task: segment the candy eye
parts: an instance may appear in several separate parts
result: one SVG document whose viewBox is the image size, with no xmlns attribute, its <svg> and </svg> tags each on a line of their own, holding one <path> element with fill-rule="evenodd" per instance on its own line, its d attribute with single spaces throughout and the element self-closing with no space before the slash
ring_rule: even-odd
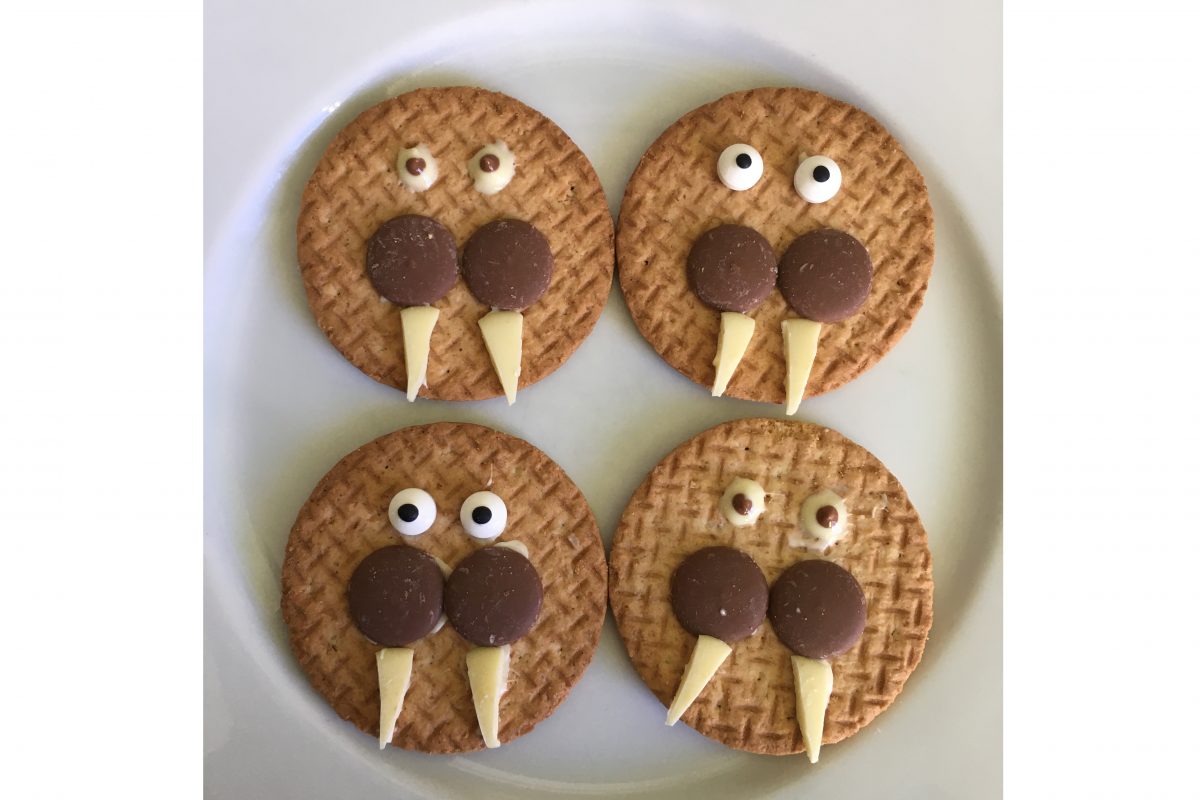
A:
<svg viewBox="0 0 1200 800">
<path fill-rule="evenodd" d="M 396 531 L 405 536 L 419 536 L 431 527 L 437 516 L 437 509 L 433 497 L 421 488 L 406 488 L 395 495 L 390 502 L 388 512 L 389 519 Z"/>
<path fill-rule="evenodd" d="M 728 522 L 736 527 L 746 527 L 754 524 L 765 509 L 765 492 L 760 484 L 752 480 L 744 478 L 736 478 L 727 487 L 719 502 L 720 509 Z"/>
<path fill-rule="evenodd" d="M 515 172 L 515 157 L 504 142 L 498 141 L 483 147 L 473 155 L 468 166 L 468 171 L 476 190 L 485 195 L 492 195 L 503 189 L 513 179 Z"/>
<path fill-rule="evenodd" d="M 418 144 L 411 147 L 407 147 L 401 150 L 397 158 L 396 167 L 401 182 L 405 187 L 414 192 L 422 192 L 430 188 L 436 181 L 438 177 L 438 168 L 437 163 L 428 147 L 422 144 Z"/>
<path fill-rule="evenodd" d="M 460 521 L 467 533 L 474 538 L 484 540 L 494 539 L 503 533 L 507 522 L 507 508 L 503 500 L 491 491 L 480 491 L 469 496 L 463 503 L 460 513 Z"/>
<path fill-rule="evenodd" d="M 720 154 L 717 164 L 718 176 L 723 184 L 731 190 L 742 191 L 752 188 L 760 179 L 763 173 L 763 160 L 758 150 L 746 144 L 738 143 L 729 146 Z"/>
<path fill-rule="evenodd" d="M 808 203 L 823 203 L 833 198 L 840 189 L 842 181 L 841 171 L 836 162 L 825 156 L 810 156 L 802 160 L 794 176 L 794 188 Z"/>
<path fill-rule="evenodd" d="M 824 549 L 830 547 L 844 536 L 847 530 L 848 514 L 844 499 L 828 489 L 819 491 L 805 499 L 801 508 L 801 524 L 805 534 L 813 541 L 818 549 Z"/>
</svg>

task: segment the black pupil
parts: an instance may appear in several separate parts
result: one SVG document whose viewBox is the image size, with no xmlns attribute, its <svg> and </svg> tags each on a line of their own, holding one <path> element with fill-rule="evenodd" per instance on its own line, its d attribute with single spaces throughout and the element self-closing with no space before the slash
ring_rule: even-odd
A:
<svg viewBox="0 0 1200 800">
<path fill-rule="evenodd" d="M 400 506 L 397 511 L 397 514 L 400 519 L 405 522 L 412 522 L 416 520 L 419 515 L 419 510 L 414 504 L 406 503 Z"/>
<path fill-rule="evenodd" d="M 752 158 L 746 153 L 741 153 L 736 158 L 736 164 L 743 169 L 748 169 L 752 163 Z"/>
<path fill-rule="evenodd" d="M 471 515 L 474 522 L 479 525 L 487 524 L 492 519 L 492 512 L 487 506 L 479 506 L 474 509 Z"/>
<path fill-rule="evenodd" d="M 830 171 L 825 165 L 818 165 L 813 169 L 812 176 L 818 182 L 826 182 L 830 177 Z"/>
</svg>

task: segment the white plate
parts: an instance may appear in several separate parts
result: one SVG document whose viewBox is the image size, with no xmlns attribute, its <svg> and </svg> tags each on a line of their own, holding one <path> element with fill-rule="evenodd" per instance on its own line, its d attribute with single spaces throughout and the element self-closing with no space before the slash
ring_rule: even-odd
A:
<svg viewBox="0 0 1200 800">
<path fill-rule="evenodd" d="M 206 778 L 209 797 L 459 796 L 642 795 L 697 798 L 818 792 L 849 797 L 993 797 L 999 794 L 1000 307 L 999 286 L 998 34 L 986 30 L 995 9 L 972 13 L 954 8 L 866 12 L 766 4 L 753 16 L 736 6 L 610 3 L 591 9 L 522 3 L 398 10 L 388 3 L 337 3 L 320 12 L 298 4 L 209 4 L 207 96 L 206 449 Z M 365 106 L 410 87 L 470 83 L 510 93 L 554 118 L 593 160 L 615 212 L 626 179 L 647 144 L 683 112 L 733 89 L 790 83 L 823 90 L 871 110 L 899 137 L 928 178 L 937 218 L 937 260 L 926 306 L 908 336 L 881 364 L 848 387 L 805 404 L 801 417 L 836 428 L 878 454 L 905 484 L 930 529 L 936 582 L 935 623 L 924 661 L 893 708 L 852 740 L 826 749 L 818 768 L 799 758 L 759 757 L 725 749 L 684 727 L 664 728 L 661 707 L 636 676 L 609 620 L 593 665 L 556 713 L 529 735 L 497 751 L 461 757 L 429 757 L 390 749 L 381 755 L 371 739 L 340 720 L 308 686 L 289 652 L 278 608 L 280 563 L 294 514 L 322 474 L 343 454 L 387 430 L 437 420 L 479 421 L 526 438 L 556 459 L 586 493 L 607 540 L 628 497 L 649 469 L 682 439 L 727 418 L 781 414 L 777 407 L 714 399 L 666 366 L 638 335 L 616 289 L 593 334 L 565 366 L 507 408 L 502 401 L 406 404 L 401 393 L 376 384 L 340 357 L 311 320 L 295 263 L 294 224 L 301 187 L 331 135 Z M 937 33 L 950 27 L 976 36 L 963 41 Z"/>
</svg>

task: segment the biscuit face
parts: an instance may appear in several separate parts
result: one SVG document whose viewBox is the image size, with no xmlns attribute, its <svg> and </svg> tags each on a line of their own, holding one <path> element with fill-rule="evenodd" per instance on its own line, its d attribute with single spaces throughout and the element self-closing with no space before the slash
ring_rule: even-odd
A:
<svg viewBox="0 0 1200 800">
<path fill-rule="evenodd" d="M 772 587 L 790 565 L 816 557 L 844 567 L 858 580 L 866 599 L 866 628 L 852 648 L 831 658 L 834 680 L 822 741 L 831 744 L 853 735 L 893 702 L 922 656 L 932 619 L 931 555 L 919 516 L 896 478 L 870 453 L 832 430 L 805 423 L 760 419 L 731 421 L 704 432 L 672 451 L 650 474 L 631 498 L 616 531 L 610 558 L 610 599 L 617 625 L 637 673 L 664 706 L 670 703 L 698 638 L 685 630 L 672 609 L 670 588 L 673 572 L 688 556 L 708 547 L 735 547 L 753 558 Z M 797 720 L 791 655 L 768 620 L 749 636 L 732 643 L 732 653 L 681 719 L 704 735 L 735 748 L 766 754 L 793 754 L 805 750 Z M 841 498 L 845 529 L 837 543 L 824 550 L 804 545 L 805 501 L 826 489 Z M 766 491 L 765 509 L 753 525 L 733 526 L 721 498 L 737 478 L 758 483 Z"/>
<path fill-rule="evenodd" d="M 533 224 L 548 242 L 555 262 L 548 290 L 525 310 L 521 386 L 537 382 L 560 366 L 590 333 L 608 296 L 614 263 L 612 218 L 599 181 L 587 158 L 559 127 L 541 114 L 511 97 L 473 87 L 419 89 L 368 108 L 334 137 L 304 190 L 297 227 L 298 258 L 310 307 L 322 331 L 346 358 L 377 381 L 403 389 L 407 385 L 400 308 L 385 300 L 369 278 L 366 265 L 368 242 L 383 223 L 405 214 L 423 215 L 437 221 L 452 233 L 460 256 L 469 237 L 486 224 L 507 218 Z M 432 336 L 423 397 L 448 400 L 481 400 L 502 394 L 477 322 L 490 309 L 472 295 L 460 274 L 448 293 L 432 304 L 441 312 Z M 470 175 L 482 149 L 498 142 L 506 145 L 514 162 L 510 181 L 487 195 Z M 413 191 L 404 182 L 417 186 L 436 171 L 436 178 L 426 190 Z M 408 174 L 405 164 L 410 161 L 420 175 Z"/>
<path fill-rule="evenodd" d="M 720 315 L 689 288 L 687 261 L 694 242 L 704 233 L 726 223 L 746 226 L 765 236 L 779 260 L 798 235 L 827 228 L 848 233 L 865 244 L 875 268 L 868 297 L 850 318 L 823 325 L 805 396 L 815 396 L 840 387 L 872 366 L 904 336 L 923 302 L 934 256 L 933 215 L 923 177 L 892 136 L 866 112 L 816 92 L 795 88 L 762 88 L 730 94 L 692 111 L 668 128 L 646 151 L 627 186 L 618 221 L 617 252 L 621 289 L 641 334 L 672 367 L 702 386 L 712 386 Z M 724 395 L 772 403 L 783 403 L 786 372 L 780 322 L 798 316 L 777 289 L 749 314 L 756 322 L 753 338 Z M 793 181 L 802 158 L 819 155 L 832 159 L 840 170 L 841 188 L 825 202 L 806 202 Z M 763 174 L 750 188 L 736 192 L 721 181 L 717 162 L 727 147 L 742 142 L 761 154 Z M 759 163 L 748 150 L 746 164 Z"/>
<path fill-rule="evenodd" d="M 407 545 L 439 558 L 451 568 L 489 545 L 465 531 L 459 514 L 466 498 L 487 489 L 504 499 L 508 521 L 496 544 L 521 541 L 544 586 L 541 608 L 533 627 L 512 643 L 507 691 L 501 696 L 499 740 L 506 743 L 528 732 L 555 709 L 583 673 L 596 648 L 605 612 L 606 571 L 603 547 L 594 518 L 581 492 L 548 456 L 522 440 L 478 425 L 440 423 L 408 428 L 381 437 L 346 456 L 321 480 L 298 515 L 288 542 L 282 572 L 282 609 L 293 652 L 311 683 L 339 715 L 373 737 L 378 734 L 380 707 L 376 659 L 380 646 L 369 641 L 352 621 L 347 594 L 352 574 L 365 557 L 391 545 Z M 461 753 L 484 748 L 468 681 L 466 658 L 473 646 L 449 624 L 409 645 L 414 652 L 411 684 L 391 743 L 399 747 L 431 753 Z M 389 504 L 397 493 L 412 486 L 426 490 L 437 505 L 432 525 L 418 536 L 400 536 L 389 520 Z"/>
</svg>

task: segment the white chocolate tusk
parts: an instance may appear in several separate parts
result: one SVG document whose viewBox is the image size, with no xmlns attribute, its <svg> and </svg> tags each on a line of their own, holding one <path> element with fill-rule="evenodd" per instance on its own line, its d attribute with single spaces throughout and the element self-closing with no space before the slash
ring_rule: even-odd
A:
<svg viewBox="0 0 1200 800">
<path fill-rule="evenodd" d="M 793 318 L 782 321 L 785 360 L 787 367 L 786 390 L 786 415 L 792 415 L 797 411 L 804 393 L 816 355 L 821 326 L 818 322 L 797 318 Z"/>
<path fill-rule="evenodd" d="M 713 361 L 715 376 L 711 394 L 716 398 L 723 395 L 736 369 L 743 357 L 753 336 L 755 323 L 751 317 L 737 312 L 723 312 L 720 317 L 720 330 L 718 338 L 716 354 Z"/>
<path fill-rule="evenodd" d="M 439 310 L 430 306 L 414 306 L 401 309 L 402 332 L 407 380 L 407 398 L 409 402 L 415 401 L 421 386 L 426 385 L 428 358 L 431 336 L 439 316 Z"/>
<path fill-rule="evenodd" d="M 382 751 L 391 740 L 399 717 L 403 707 L 404 699 L 410 684 L 412 671 L 414 651 L 410 647 L 384 648 L 376 653 L 380 698 L 379 747 Z"/>
<path fill-rule="evenodd" d="M 515 402 L 521 368 L 523 318 L 520 312 L 493 310 L 480 319 L 479 324 L 491 361 L 505 393 L 509 406 Z"/>
<path fill-rule="evenodd" d="M 511 646 L 507 644 L 499 647 L 475 647 L 467 653 L 466 660 L 469 681 L 479 727 L 487 749 L 499 747 L 499 702 L 507 687 Z"/>
<path fill-rule="evenodd" d="M 719 639 L 705 635 L 700 635 L 685 670 L 675 695 L 667 713 L 666 725 L 673 726 L 696 699 L 732 651 L 730 646 Z"/>
<path fill-rule="evenodd" d="M 808 659 L 801 656 L 793 655 L 792 660 L 796 694 L 796 715 L 810 763 L 818 763 L 823 736 L 824 720 L 833 684 L 832 668 L 828 661 Z"/>
<path fill-rule="evenodd" d="M 439 632 L 448 623 L 448 618 L 443 610 L 434 626 L 426 636 L 431 636 Z M 448 564 L 438 557 L 434 556 L 433 557 L 438 567 L 442 574 L 444 580 L 448 580 L 453 571 Z"/>
</svg>

